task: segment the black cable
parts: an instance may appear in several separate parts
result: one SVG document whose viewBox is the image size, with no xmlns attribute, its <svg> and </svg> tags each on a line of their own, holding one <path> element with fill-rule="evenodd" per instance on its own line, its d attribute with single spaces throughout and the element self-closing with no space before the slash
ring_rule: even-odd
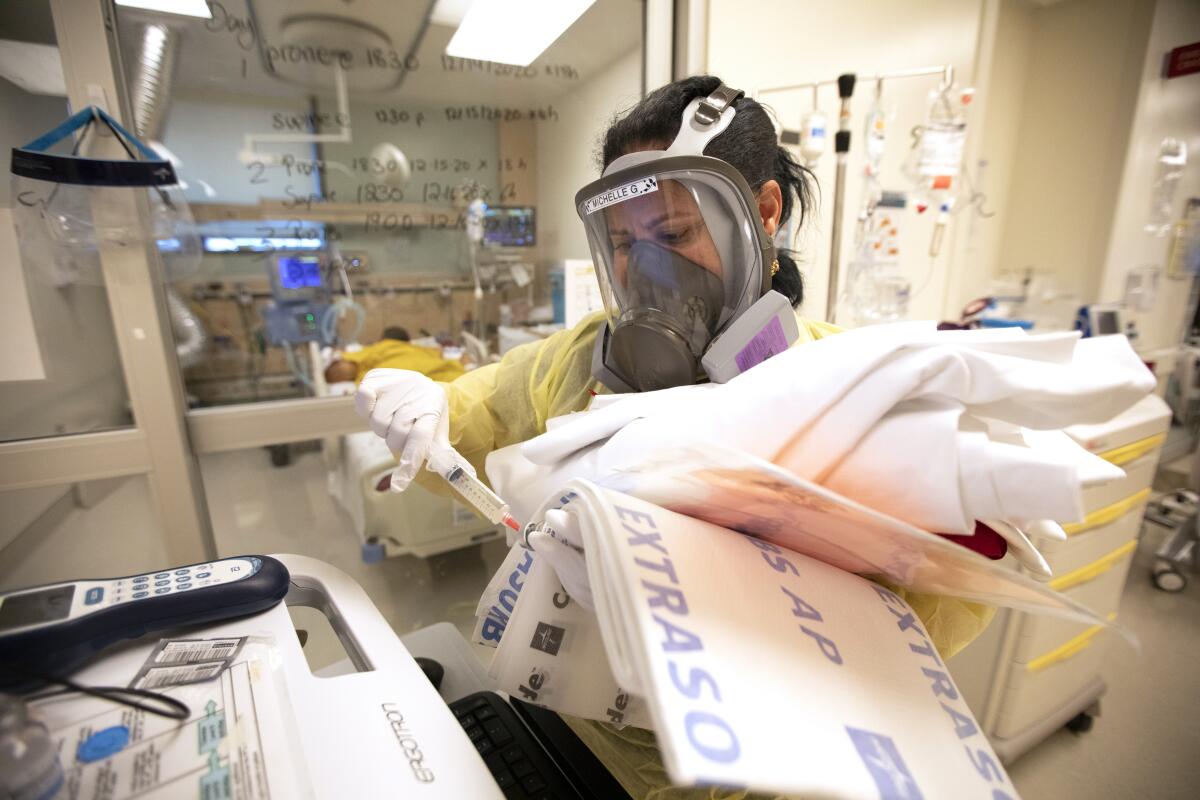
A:
<svg viewBox="0 0 1200 800">
<path fill-rule="evenodd" d="M 179 700 L 162 693 L 143 689 L 123 687 L 87 687 L 68 679 L 28 670 L 6 662 L 2 669 L 28 679 L 60 685 L 67 688 L 40 693 L 25 700 L 30 703 L 75 692 L 95 697 L 169 719 L 184 721 L 191 715 L 190 708 Z M 160 703 L 165 707 L 156 707 L 132 700 L 127 697 L 136 697 Z"/>
</svg>

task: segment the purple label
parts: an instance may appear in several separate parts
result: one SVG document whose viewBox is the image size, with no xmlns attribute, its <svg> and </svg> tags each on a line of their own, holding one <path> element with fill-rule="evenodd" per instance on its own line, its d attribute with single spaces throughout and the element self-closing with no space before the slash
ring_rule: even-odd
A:
<svg viewBox="0 0 1200 800">
<path fill-rule="evenodd" d="M 771 357 L 785 351 L 788 347 L 786 337 L 778 317 L 774 317 L 760 331 L 734 358 L 740 372 L 744 372 L 761 363 Z"/>
</svg>

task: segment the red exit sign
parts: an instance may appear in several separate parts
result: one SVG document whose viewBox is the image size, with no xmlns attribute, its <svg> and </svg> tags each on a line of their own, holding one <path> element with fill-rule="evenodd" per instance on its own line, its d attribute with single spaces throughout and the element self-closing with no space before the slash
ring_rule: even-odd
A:
<svg viewBox="0 0 1200 800">
<path fill-rule="evenodd" d="M 1167 79 L 1200 72 L 1200 42 L 1172 49 L 1168 55 L 1166 73 Z"/>
</svg>

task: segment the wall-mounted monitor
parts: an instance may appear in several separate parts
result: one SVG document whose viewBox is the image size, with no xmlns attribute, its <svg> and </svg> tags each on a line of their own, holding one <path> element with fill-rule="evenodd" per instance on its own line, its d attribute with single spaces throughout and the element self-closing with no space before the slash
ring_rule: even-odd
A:
<svg viewBox="0 0 1200 800">
<path fill-rule="evenodd" d="M 487 206 L 484 217 L 484 242 L 485 246 L 501 248 L 532 247 L 536 242 L 535 212 L 533 207 L 521 206 Z"/>
<path fill-rule="evenodd" d="M 291 305 L 298 303 L 325 302 L 328 298 L 328 287 L 325 280 L 325 266 L 323 257 L 317 254 L 288 252 L 276 254 L 269 262 L 268 271 L 274 298 L 277 304 Z"/>
<path fill-rule="evenodd" d="M 323 284 L 320 260 L 316 255 L 277 255 L 276 263 L 280 288 L 291 290 L 299 290 L 307 288 L 320 288 Z"/>
</svg>

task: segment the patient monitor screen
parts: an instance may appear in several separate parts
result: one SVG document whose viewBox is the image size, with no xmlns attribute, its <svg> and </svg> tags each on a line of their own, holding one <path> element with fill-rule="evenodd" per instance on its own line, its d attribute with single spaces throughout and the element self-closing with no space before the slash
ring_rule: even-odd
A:
<svg viewBox="0 0 1200 800">
<path fill-rule="evenodd" d="M 280 287 L 289 290 L 298 290 L 308 288 L 318 288 L 322 286 L 322 279 L 319 259 L 315 256 L 280 256 L 277 261 L 277 265 Z"/>
</svg>

